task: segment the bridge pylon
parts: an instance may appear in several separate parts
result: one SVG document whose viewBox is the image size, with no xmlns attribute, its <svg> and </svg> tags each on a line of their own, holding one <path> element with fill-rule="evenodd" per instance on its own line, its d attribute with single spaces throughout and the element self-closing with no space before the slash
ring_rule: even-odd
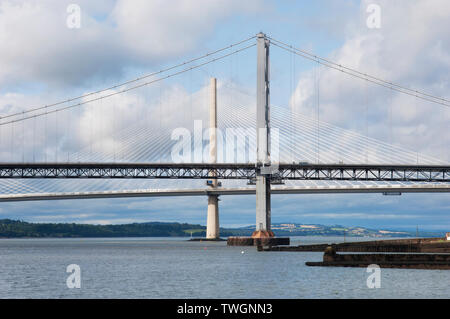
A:
<svg viewBox="0 0 450 319">
<path fill-rule="evenodd" d="M 228 237 L 227 244 L 233 246 L 240 246 L 257 245 L 255 246 L 289 245 L 290 241 L 289 237 L 275 237 L 271 229 L 271 179 L 274 172 L 274 168 L 271 164 L 270 122 L 270 89 L 269 50 L 270 42 L 264 33 L 257 34 L 257 88 L 256 93 L 257 97 L 256 106 L 256 132 L 257 138 L 256 175 L 256 228 L 251 237 Z"/>
<path fill-rule="evenodd" d="M 270 184 L 271 172 L 270 167 L 271 163 L 270 154 L 270 107 L 269 56 L 269 41 L 264 33 L 259 33 L 257 36 L 257 107 L 256 113 L 257 147 L 257 165 L 258 167 L 256 181 L 256 229 L 252 236 L 254 238 L 263 238 L 274 237 L 271 227 L 271 213 Z"/>
<path fill-rule="evenodd" d="M 217 163 L 217 136 L 216 132 L 217 126 L 217 83 L 216 78 L 210 78 L 210 128 L 209 132 L 210 136 L 210 145 L 210 163 Z M 219 204 L 218 206 L 219 199 L 219 195 L 208 195 L 207 222 L 206 239 L 212 240 L 216 240 L 220 238 L 219 227 Z M 218 182 L 215 178 L 207 181 L 209 187 L 214 188 L 218 188 Z M 216 172 L 211 172 L 209 176 L 214 176 Z"/>
</svg>

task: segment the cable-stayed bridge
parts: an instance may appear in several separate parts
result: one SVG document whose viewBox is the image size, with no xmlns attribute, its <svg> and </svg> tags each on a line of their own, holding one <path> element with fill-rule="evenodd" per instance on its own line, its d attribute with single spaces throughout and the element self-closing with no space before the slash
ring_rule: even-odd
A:
<svg viewBox="0 0 450 319">
<path fill-rule="evenodd" d="M 258 35 L 177 65 L 101 90 L 47 105 L 4 114 L 0 119 L 0 139 L 3 145 L 0 167 L 0 201 L 161 196 L 208 196 L 208 237 L 218 237 L 218 196 L 256 194 L 256 228 L 260 236 L 270 236 L 271 194 L 332 193 L 352 193 L 375 192 L 390 194 L 406 192 L 450 192 L 450 166 L 447 162 L 343 128 L 300 114 L 292 109 L 272 104 L 269 65 L 269 48 L 272 43 L 277 48 L 377 86 L 442 107 L 450 107 L 450 102 L 446 99 L 384 80 L 327 60 L 262 34 Z M 233 83 L 217 83 L 214 79 L 211 84 L 189 93 L 175 84 L 163 92 L 161 83 L 198 70 L 211 76 L 214 70 L 204 68 L 257 46 L 256 90 L 249 90 Z M 152 88 L 150 92 L 139 95 L 128 95 L 144 88 Z M 169 180 L 173 188 L 161 188 L 159 182 Z M 319 90 L 317 89 L 317 115 L 319 115 Z M 81 119 L 76 126 L 71 122 L 73 117 Z M 194 81 L 189 77 L 186 86 L 192 86 Z M 134 109 L 137 104 L 144 107 Z"/>
</svg>

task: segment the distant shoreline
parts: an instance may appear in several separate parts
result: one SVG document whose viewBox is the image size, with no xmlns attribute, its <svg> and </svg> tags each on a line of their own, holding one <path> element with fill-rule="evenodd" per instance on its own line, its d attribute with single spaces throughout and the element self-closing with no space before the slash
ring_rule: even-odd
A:
<svg viewBox="0 0 450 319">
<path fill-rule="evenodd" d="M 198 224 L 157 222 L 138 223 L 115 225 L 100 225 L 65 223 L 32 223 L 16 220 L 4 219 L 0 221 L 0 239 L 20 238 L 114 238 L 176 237 L 189 238 L 202 238 L 206 237 L 206 227 Z M 283 223 L 271 225 L 276 236 L 286 236 L 290 237 L 297 236 L 301 237 L 305 236 L 340 237 L 365 237 L 378 238 L 403 237 L 408 238 L 415 237 L 443 237 L 446 233 L 438 232 L 420 232 L 418 236 L 411 232 L 370 229 L 362 227 L 347 227 L 339 225 L 326 226 L 322 225 L 291 224 Z M 250 236 L 254 230 L 253 226 L 238 228 L 220 228 L 221 237 L 238 236 Z"/>
</svg>

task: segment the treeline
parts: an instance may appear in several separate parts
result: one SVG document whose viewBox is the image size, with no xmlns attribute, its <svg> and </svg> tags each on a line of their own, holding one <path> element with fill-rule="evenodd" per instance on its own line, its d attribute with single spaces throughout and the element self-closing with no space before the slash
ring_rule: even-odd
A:
<svg viewBox="0 0 450 319">
<path fill-rule="evenodd" d="M 206 227 L 199 224 L 154 222 L 125 224 L 119 225 L 98 225 L 67 223 L 30 223 L 18 220 L 4 219 L 0 221 L 0 238 L 21 238 L 32 237 L 36 238 L 55 237 L 65 238 L 70 237 L 191 237 L 206 237 Z M 316 225 L 315 229 L 296 229 L 288 231 L 274 227 L 274 232 L 276 236 L 341 236 L 356 237 L 360 236 L 377 237 L 406 237 L 415 236 L 410 232 L 396 233 L 388 234 L 384 233 L 380 234 L 378 230 L 368 229 L 357 227 L 358 233 L 354 233 L 355 229 L 342 226 L 332 226 Z M 221 237 L 235 236 L 251 236 L 254 230 L 254 227 L 232 228 L 221 228 L 220 233 Z M 420 231 L 420 237 L 443 237 L 445 234 L 438 232 L 426 232 Z"/>
<path fill-rule="evenodd" d="M 118 225 L 97 225 L 66 223 L 30 223 L 22 221 L 4 219 L 0 221 L 0 237 L 7 238 L 41 237 L 112 237 L 170 237 L 174 236 L 178 237 L 191 236 L 191 231 L 194 236 L 200 237 L 205 236 L 206 230 L 205 226 L 182 223 L 164 223 L 160 222 L 138 223 Z"/>
</svg>

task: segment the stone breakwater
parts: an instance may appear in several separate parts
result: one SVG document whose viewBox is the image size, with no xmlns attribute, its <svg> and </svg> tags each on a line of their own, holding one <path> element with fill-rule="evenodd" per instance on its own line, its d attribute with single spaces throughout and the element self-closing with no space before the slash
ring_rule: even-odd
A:
<svg viewBox="0 0 450 319">
<path fill-rule="evenodd" d="M 413 253 L 409 253 L 397 254 L 393 253 L 375 254 L 337 254 L 335 249 L 330 246 L 325 249 L 322 262 L 306 262 L 306 266 L 323 266 L 346 267 L 366 267 L 370 265 L 375 264 L 382 268 L 402 268 L 425 269 L 450 269 L 450 254 L 431 254 L 423 253 L 419 254 Z"/>
<path fill-rule="evenodd" d="M 326 248 L 330 246 L 337 252 L 384 252 L 419 253 L 450 253 L 450 241 L 448 241 L 443 238 L 415 238 L 413 239 L 406 239 L 371 241 L 342 243 L 336 244 L 317 244 L 307 245 L 289 246 L 259 247 L 259 251 L 289 251 L 293 252 L 310 251 L 323 252 Z"/>
</svg>

